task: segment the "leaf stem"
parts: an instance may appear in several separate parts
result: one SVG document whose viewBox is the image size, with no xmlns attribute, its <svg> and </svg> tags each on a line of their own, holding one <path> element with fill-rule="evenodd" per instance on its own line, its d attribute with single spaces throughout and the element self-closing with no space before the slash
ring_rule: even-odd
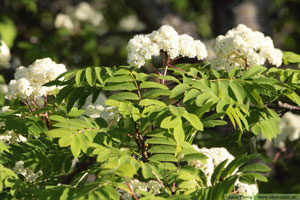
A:
<svg viewBox="0 0 300 200">
<path fill-rule="evenodd" d="M 75 185 L 74 187 L 77 188 L 79 184 L 88 174 L 88 172 L 85 172 L 83 175 L 78 181 Z"/>
<path fill-rule="evenodd" d="M 48 131 L 50 128 L 50 120 L 49 119 L 48 112 L 45 112 L 45 121 Z M 44 107 L 47 107 L 47 98 L 48 100 L 47 96 L 48 98 L 47 93 L 44 97 Z"/>
<path fill-rule="evenodd" d="M 142 99 L 142 98 L 139 87 L 136 80 L 131 72 L 130 73 L 130 74 L 133 80 L 134 80 L 135 86 L 136 86 L 138 95 L 140 100 Z"/>
<path fill-rule="evenodd" d="M 152 174 L 156 177 L 157 180 L 165 191 L 167 193 L 171 196 L 171 195 L 166 188 L 163 183 L 160 179 L 158 175 L 152 170 Z"/>
</svg>

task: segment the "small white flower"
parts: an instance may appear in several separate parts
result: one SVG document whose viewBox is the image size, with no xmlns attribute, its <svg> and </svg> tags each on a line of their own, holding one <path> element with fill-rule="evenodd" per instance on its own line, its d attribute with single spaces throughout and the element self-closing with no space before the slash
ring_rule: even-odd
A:
<svg viewBox="0 0 300 200">
<path fill-rule="evenodd" d="M 133 30 L 137 31 L 142 30 L 146 27 L 145 26 L 141 21 L 140 22 L 136 15 L 130 15 L 128 16 L 127 16 L 121 19 L 119 24 L 120 28 L 126 31 L 135 31 Z"/>
<path fill-rule="evenodd" d="M 158 30 L 153 32 L 150 34 L 151 36 L 152 41 L 157 44 L 160 48 L 161 49 L 169 54 L 170 58 L 173 59 L 179 56 L 180 47 L 179 46 L 179 36 L 177 32 L 176 32 L 174 28 L 168 25 L 163 25 Z"/>
<path fill-rule="evenodd" d="M 153 195 L 161 193 L 160 192 L 160 191 L 162 188 L 159 182 L 157 181 L 151 180 L 148 182 L 142 182 L 137 179 L 133 179 L 133 180 L 128 181 L 128 185 L 132 188 L 131 189 L 138 198 L 142 196 L 141 195 L 138 191 L 138 190 L 147 192 L 151 192 Z M 121 197 L 121 199 L 127 200 L 131 200 L 132 199 L 132 195 L 130 193 L 119 190 L 119 193 Z"/>
<path fill-rule="evenodd" d="M 99 12 L 94 9 L 89 3 L 85 2 L 80 2 L 74 10 L 73 14 L 74 18 L 80 21 L 86 21 L 90 23 L 95 26 L 99 26 L 100 24 L 104 19 L 103 15 Z"/>
<path fill-rule="evenodd" d="M 87 105 L 86 111 L 86 115 L 87 115 L 92 118 L 98 118 L 102 115 L 100 114 L 106 109 L 101 105 L 89 105 L 88 107 Z"/>
<path fill-rule="evenodd" d="M 2 40 L 0 42 L 0 66 L 2 66 L 6 68 L 10 67 L 9 66 L 9 62 L 11 58 L 11 56 L 10 51 L 6 43 Z"/>
<path fill-rule="evenodd" d="M 15 79 L 26 78 L 28 76 L 28 72 L 27 68 L 23 67 L 25 66 L 20 66 L 20 67 L 16 69 L 14 76 Z"/>
<path fill-rule="evenodd" d="M 60 13 L 56 16 L 54 24 L 56 28 L 65 28 L 71 31 L 73 30 L 75 26 L 73 21 L 71 17 L 68 15 Z"/>
<path fill-rule="evenodd" d="M 242 183 L 238 181 L 236 183 L 235 182 L 236 192 L 240 194 L 244 194 L 255 195 L 259 193 L 257 184 L 250 184 Z"/>
<path fill-rule="evenodd" d="M 275 147 L 281 148 L 285 147 L 285 141 L 289 140 L 290 141 L 294 141 L 299 139 L 300 137 L 300 122 L 299 124 L 300 119 L 300 115 L 293 114 L 292 112 L 286 112 L 281 119 L 281 121 L 279 124 L 280 133 L 277 137 L 277 138 L 273 140 L 273 143 Z"/>
<path fill-rule="evenodd" d="M 20 78 L 22 79 L 15 80 L 11 80 L 8 86 L 8 93 L 7 95 L 8 99 L 14 99 L 19 98 L 26 99 L 30 98 L 30 97 L 34 90 L 29 81 L 25 78 Z"/>
<path fill-rule="evenodd" d="M 24 168 L 24 161 L 17 161 L 14 168 L 12 169 L 16 174 L 20 174 L 24 176 L 27 183 L 28 182 L 35 182 L 37 178 L 43 174 L 41 170 L 36 173 L 34 173 L 32 168 L 30 167 Z"/>
</svg>

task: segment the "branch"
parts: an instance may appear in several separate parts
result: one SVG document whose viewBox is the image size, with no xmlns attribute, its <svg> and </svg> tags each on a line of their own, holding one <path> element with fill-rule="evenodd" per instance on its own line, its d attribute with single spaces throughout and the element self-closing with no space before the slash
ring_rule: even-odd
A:
<svg viewBox="0 0 300 200">
<path fill-rule="evenodd" d="M 126 183 L 126 184 L 129 189 L 129 190 L 131 194 L 134 198 L 135 200 L 139 200 L 138 199 L 134 193 L 133 192 L 127 180 Z"/>
</svg>

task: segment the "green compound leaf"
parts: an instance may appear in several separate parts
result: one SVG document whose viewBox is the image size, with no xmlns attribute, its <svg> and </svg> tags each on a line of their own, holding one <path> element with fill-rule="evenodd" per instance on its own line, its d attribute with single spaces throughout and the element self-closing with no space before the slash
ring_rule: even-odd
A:
<svg viewBox="0 0 300 200">
<path fill-rule="evenodd" d="M 166 87 L 166 86 L 156 82 L 151 82 L 147 81 L 149 82 L 144 82 L 140 84 L 140 88 L 154 88 L 163 89 L 167 89 L 168 91 L 168 87 Z"/>
<path fill-rule="evenodd" d="M 242 78 L 245 79 L 249 79 L 255 77 L 257 75 L 261 74 L 267 70 L 267 68 L 260 65 L 253 65 L 255 66 L 251 66 L 248 70 L 243 73 Z"/>
<path fill-rule="evenodd" d="M 263 172 L 267 172 L 271 170 L 271 168 L 263 164 L 255 163 L 257 164 L 254 164 L 248 165 L 242 168 L 241 167 L 239 171 L 243 172 L 252 171 Z"/>
<path fill-rule="evenodd" d="M 129 92 L 122 92 L 120 93 L 114 94 L 109 97 L 108 99 L 113 100 L 139 100 L 139 98 L 137 94 Z"/>
</svg>

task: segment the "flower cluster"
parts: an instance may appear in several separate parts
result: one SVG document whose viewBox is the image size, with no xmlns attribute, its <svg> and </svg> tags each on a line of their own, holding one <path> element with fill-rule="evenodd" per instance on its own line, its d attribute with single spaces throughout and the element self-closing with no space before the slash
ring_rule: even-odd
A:
<svg viewBox="0 0 300 200">
<path fill-rule="evenodd" d="M 94 104 L 92 104 L 92 96 L 88 96 L 86 100 L 85 104 L 83 107 L 84 110 L 85 108 L 85 112 L 84 114 L 92 118 L 97 118 L 101 117 L 105 119 L 108 122 L 115 124 L 120 119 L 120 115 L 117 108 L 113 106 L 107 106 L 105 105 L 106 99 L 105 95 L 102 93 L 101 92 Z"/>
<path fill-rule="evenodd" d="M 207 55 L 207 51 L 205 45 L 199 40 L 195 40 L 190 36 L 186 34 L 179 35 L 175 30 L 175 29 L 168 25 L 164 25 L 157 30 L 149 34 L 145 35 L 137 35 L 130 40 L 127 47 L 128 53 L 128 64 L 135 66 L 140 67 L 144 65 L 146 60 L 150 60 L 153 56 L 157 56 L 160 54 L 160 50 L 162 50 L 168 54 L 172 60 L 173 59 L 179 56 L 193 58 L 197 57 L 198 60 L 204 59 Z"/>
<path fill-rule="evenodd" d="M 289 141 L 294 141 L 300 138 L 300 122 L 299 124 L 300 119 L 300 115 L 293 114 L 292 112 L 288 112 L 284 114 L 279 125 L 280 133 L 277 137 L 273 142 L 274 146 L 280 148 L 284 148 L 285 146 L 285 142 L 288 138 Z"/>
<path fill-rule="evenodd" d="M 8 47 L 4 41 L 2 39 L 0 42 L 0 66 L 2 66 L 6 68 L 9 67 L 9 63 L 11 56 L 10 51 Z"/>
<path fill-rule="evenodd" d="M 45 95 L 53 92 L 53 91 L 59 87 L 54 86 L 48 87 L 42 85 L 48 82 L 54 80 L 62 73 L 66 71 L 66 67 L 62 64 L 58 64 L 54 62 L 49 58 L 45 58 L 37 60 L 27 68 L 22 66 L 17 69 L 14 75 L 15 79 L 11 80 L 8 87 L 8 92 L 7 99 L 14 99 L 18 98 L 25 99 L 35 99 L 39 97 L 45 96 Z"/>
<path fill-rule="evenodd" d="M 129 32 L 130 31 L 140 31 L 144 29 L 145 29 L 145 24 L 144 24 L 140 21 L 136 15 L 128 15 L 130 16 L 126 16 L 121 19 L 119 23 L 119 26 L 121 30 L 124 30 Z"/>
<path fill-rule="evenodd" d="M 89 3 L 85 2 L 81 2 L 75 7 L 71 7 L 71 6 L 66 9 L 66 14 L 61 13 L 57 15 L 54 24 L 56 28 L 60 28 L 62 27 L 67 29 L 71 31 L 75 29 L 76 26 L 79 26 L 80 22 L 86 22 L 96 27 L 100 25 L 103 21 L 104 18 L 102 14 L 98 11 L 93 8 Z"/>
<path fill-rule="evenodd" d="M 138 197 L 142 196 L 138 193 L 138 190 L 147 192 L 151 192 L 153 194 L 159 194 L 160 192 L 161 186 L 158 181 L 151 180 L 148 182 L 142 182 L 136 179 L 132 179 L 134 180 L 130 180 L 128 183 L 131 188 L 131 189 L 136 196 Z M 126 192 L 124 192 L 120 190 L 119 192 L 121 197 L 121 199 L 127 200 L 131 200 L 132 199 L 132 195 L 130 193 Z"/>
<path fill-rule="evenodd" d="M 248 184 L 237 181 L 235 184 L 235 189 L 237 193 L 242 194 L 249 194 L 254 195 L 259 193 L 258 188 L 256 184 Z"/>
<path fill-rule="evenodd" d="M 17 162 L 16 162 L 15 166 L 12 170 L 17 174 L 21 174 L 25 178 L 26 182 L 32 182 L 36 181 L 37 178 L 42 175 L 42 171 L 40 170 L 36 173 L 34 173 L 33 169 L 29 167 L 25 168 L 24 167 L 24 161 L 19 161 Z"/>
<path fill-rule="evenodd" d="M 234 160 L 234 156 L 229 153 L 226 148 L 209 148 L 211 149 L 204 148 L 200 148 L 200 149 L 195 145 L 192 146 L 199 152 L 207 156 L 206 163 L 198 160 L 194 160 L 188 161 L 188 165 L 193 166 L 202 170 L 207 177 L 208 183 L 206 183 L 210 186 L 212 185 L 211 184 L 210 180 L 216 166 L 223 161 L 227 159 L 227 163 L 226 163 L 225 167 L 232 161 Z M 238 193 L 256 194 L 258 193 L 258 189 L 256 184 L 249 185 L 238 181 L 235 184 L 236 189 Z M 234 174 L 237 170 L 233 172 Z"/>
<path fill-rule="evenodd" d="M 271 38 L 258 31 L 253 31 L 245 25 L 241 24 L 235 28 L 227 32 L 225 36 L 221 35 L 217 37 L 215 47 L 214 45 L 214 50 L 216 57 L 212 62 L 212 67 L 216 69 L 222 69 L 229 70 L 234 67 L 238 67 L 243 68 L 254 65 L 262 65 L 268 60 L 272 65 L 276 65 L 278 68 L 282 63 L 282 53 L 279 49 L 275 49 L 273 42 Z"/>
</svg>

